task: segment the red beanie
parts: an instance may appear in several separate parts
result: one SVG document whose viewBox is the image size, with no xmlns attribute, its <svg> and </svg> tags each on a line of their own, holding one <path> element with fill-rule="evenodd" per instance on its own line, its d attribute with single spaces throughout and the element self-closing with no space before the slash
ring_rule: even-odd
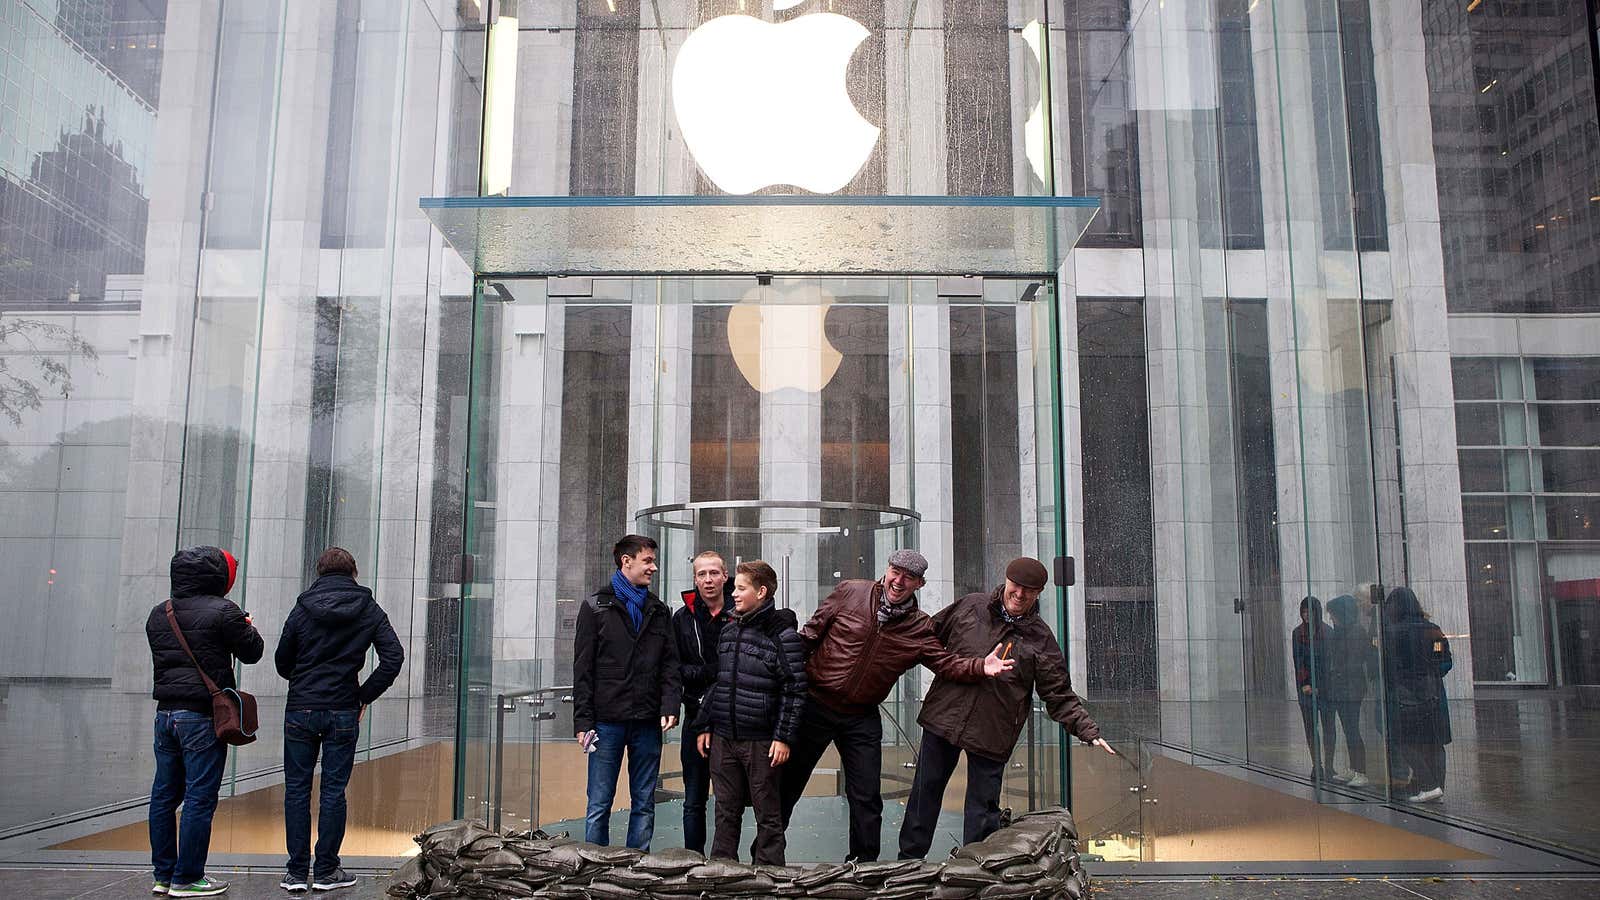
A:
<svg viewBox="0 0 1600 900">
<path fill-rule="evenodd" d="M 222 554 L 225 560 L 227 568 L 227 579 L 223 594 L 226 595 L 235 584 L 237 573 L 237 560 L 229 551 L 221 550 Z"/>
</svg>

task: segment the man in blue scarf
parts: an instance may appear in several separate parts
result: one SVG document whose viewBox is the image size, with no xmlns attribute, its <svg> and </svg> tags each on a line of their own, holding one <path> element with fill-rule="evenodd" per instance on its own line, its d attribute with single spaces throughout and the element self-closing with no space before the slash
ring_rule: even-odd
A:
<svg viewBox="0 0 1600 900">
<path fill-rule="evenodd" d="M 626 845 L 648 851 L 653 834 L 655 789 L 657 785 L 663 732 L 675 726 L 682 692 L 677 646 L 667 608 L 649 588 L 657 569 L 657 542 L 646 536 L 629 534 L 617 542 L 612 551 L 617 568 L 608 583 L 594 592 L 579 608 L 576 627 L 573 681 L 574 722 L 578 741 L 588 755 L 586 841 L 603 846 L 609 843 L 609 819 L 625 750 L 627 754 L 631 805 Z"/>
</svg>

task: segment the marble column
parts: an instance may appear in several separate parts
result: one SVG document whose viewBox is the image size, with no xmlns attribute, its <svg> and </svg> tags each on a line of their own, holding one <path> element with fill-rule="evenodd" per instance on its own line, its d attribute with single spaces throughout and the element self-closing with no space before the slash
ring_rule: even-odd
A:
<svg viewBox="0 0 1600 900">
<path fill-rule="evenodd" d="M 1451 638 L 1455 665 L 1446 682 L 1451 698 L 1471 697 L 1473 680 L 1462 520 L 1442 242 L 1422 14 L 1419 0 L 1372 4 L 1376 92 L 1395 299 L 1390 337 L 1395 375 L 1394 392 L 1400 448 L 1400 477 L 1406 553 L 1406 579 L 1438 624 Z"/>
</svg>

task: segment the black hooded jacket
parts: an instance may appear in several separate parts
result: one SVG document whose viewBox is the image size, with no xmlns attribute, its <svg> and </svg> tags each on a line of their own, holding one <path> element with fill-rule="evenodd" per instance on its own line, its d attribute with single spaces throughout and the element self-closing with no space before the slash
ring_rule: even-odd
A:
<svg viewBox="0 0 1600 900">
<path fill-rule="evenodd" d="M 263 640 L 236 604 L 224 597 L 228 589 L 228 566 L 221 550 L 214 547 L 197 547 L 178 551 L 171 560 L 171 598 L 179 626 L 196 658 L 220 689 L 237 688 L 234 676 L 234 658 L 249 665 L 260 660 L 264 651 Z M 210 716 L 212 709 L 210 694 L 195 666 L 172 631 L 165 613 L 166 599 L 153 607 L 145 625 L 153 663 L 153 696 L 160 710 L 189 710 Z"/>
<path fill-rule="evenodd" d="M 404 659 L 404 651 L 387 616 L 368 590 L 348 575 L 332 574 L 320 577 L 301 594 L 285 622 L 274 660 L 279 674 L 289 681 L 286 710 L 356 710 L 377 700 L 395 681 Z M 378 665 L 363 684 L 357 682 L 369 647 L 377 649 Z"/>
<path fill-rule="evenodd" d="M 805 646 L 797 631 L 798 619 L 791 609 L 778 609 L 770 599 L 764 606 L 725 625 L 719 637 L 717 679 L 692 730 L 696 732 L 712 731 L 718 737 L 735 740 L 775 740 L 793 744 L 798 734 L 807 691 Z"/>
<path fill-rule="evenodd" d="M 717 641 L 722 628 L 730 621 L 733 608 L 732 593 L 732 578 L 725 583 L 723 604 L 719 613 L 713 617 L 695 589 L 684 590 L 681 595 L 684 605 L 673 613 L 672 622 L 678 650 L 685 724 L 692 722 L 698 715 L 705 697 L 715 682 L 717 667 Z"/>
</svg>

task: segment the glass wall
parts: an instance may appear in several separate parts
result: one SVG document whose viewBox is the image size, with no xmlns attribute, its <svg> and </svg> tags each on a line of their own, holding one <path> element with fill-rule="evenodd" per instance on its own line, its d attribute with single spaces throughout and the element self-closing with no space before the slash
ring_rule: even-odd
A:
<svg viewBox="0 0 1600 900">
<path fill-rule="evenodd" d="M 475 172 L 480 104 L 465 75 L 481 71 L 482 27 L 445 4 L 342 1 L 337 3 L 0 2 L 0 413 L 0 495 L 10 524 L 0 530 L 0 574 L 15 587 L 0 605 L 13 623 L 0 654 L 0 759 L 12 774 L 0 796 L 0 844 L 6 851 L 145 851 L 143 800 L 152 775 L 146 614 L 168 594 L 168 561 L 176 548 L 205 543 L 227 548 L 242 561 L 232 598 L 250 613 L 267 644 L 267 660 L 239 669 L 240 684 L 261 698 L 261 739 L 232 752 L 212 848 L 217 852 L 281 852 L 281 716 L 285 685 L 269 662 L 282 624 L 325 546 L 348 547 L 407 648 L 407 665 L 395 687 L 364 716 L 346 852 L 356 857 L 402 854 L 416 830 L 450 812 L 459 602 L 461 447 L 465 440 L 467 319 L 450 316 L 449 293 L 470 294 L 470 275 L 448 271 L 414 199 L 453 190 L 461 154 Z M 374 788 L 379 781 L 410 785 L 404 794 Z"/>
</svg>

